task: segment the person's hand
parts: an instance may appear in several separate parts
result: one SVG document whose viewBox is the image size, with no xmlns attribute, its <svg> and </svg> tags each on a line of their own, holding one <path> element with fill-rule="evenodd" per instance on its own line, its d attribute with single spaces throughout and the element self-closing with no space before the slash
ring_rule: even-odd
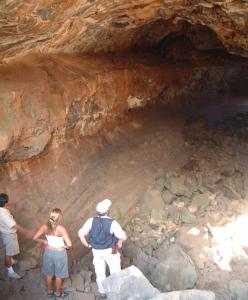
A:
<svg viewBox="0 0 248 300">
<path fill-rule="evenodd" d="M 87 241 L 83 241 L 83 245 L 87 248 L 91 249 L 92 247 Z"/>
<path fill-rule="evenodd" d="M 118 240 L 117 245 L 118 249 L 121 249 L 122 247 L 123 240 L 122 242 L 122 240 Z"/>
<path fill-rule="evenodd" d="M 73 247 L 70 247 L 66 245 L 65 244 L 64 249 L 69 250 Z"/>
<path fill-rule="evenodd" d="M 41 242 L 41 246 L 44 250 L 47 246 L 48 244 L 48 241 L 46 240 L 42 240 Z"/>
<path fill-rule="evenodd" d="M 24 204 L 21 202 L 10 202 L 12 203 L 7 203 L 5 206 L 5 207 L 14 212 L 18 212 L 22 210 L 23 210 Z"/>
<path fill-rule="evenodd" d="M 16 210 L 16 203 L 11 202 L 10 204 L 9 202 L 5 204 L 5 208 L 9 209 L 11 212 L 15 210 Z"/>
<path fill-rule="evenodd" d="M 112 254 L 117 254 L 119 249 L 117 245 L 117 244 L 113 246 L 112 247 Z"/>
</svg>

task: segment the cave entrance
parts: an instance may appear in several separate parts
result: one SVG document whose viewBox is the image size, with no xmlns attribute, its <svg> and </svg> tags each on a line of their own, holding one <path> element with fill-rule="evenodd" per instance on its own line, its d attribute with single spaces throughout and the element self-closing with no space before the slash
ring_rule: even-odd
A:
<svg viewBox="0 0 248 300">
<path fill-rule="evenodd" d="M 235 292 L 240 289 L 241 283 L 230 281 L 225 271 L 242 281 L 245 273 L 240 261 L 248 262 L 245 250 L 247 241 L 243 235 L 237 236 L 237 221 L 247 210 L 247 101 L 247 60 L 227 53 L 215 33 L 206 27 L 183 22 L 176 25 L 168 22 L 156 21 L 133 32 L 133 46 L 130 52 L 93 56 L 60 54 L 48 55 L 31 55 L 18 61 L 1 66 L 0 73 L 2 85 L 1 120 L 3 136 L 1 147 L 1 187 L 21 208 L 15 218 L 22 224 L 33 229 L 45 221 L 52 207 L 60 207 L 64 213 L 64 221 L 68 227 L 75 245 L 71 255 L 71 270 L 76 274 L 83 268 L 91 268 L 84 262 L 82 247 L 77 238 L 77 231 L 85 220 L 94 213 L 96 203 L 103 198 L 110 198 L 113 202 L 113 215 L 122 222 L 128 232 L 129 240 L 123 251 L 126 266 L 136 264 L 157 288 L 163 291 L 179 289 L 181 283 L 176 277 L 177 286 L 162 281 L 166 276 L 157 269 L 159 263 L 172 259 L 170 249 L 176 245 L 182 249 L 183 257 L 190 257 L 192 281 L 182 288 L 211 289 L 222 300 L 231 289 Z M 24 273 L 34 275 L 32 269 L 40 258 L 40 248 L 31 240 L 20 238 L 24 264 L 19 266 Z M 11 289 L 6 290 L 6 297 L 13 296 L 18 286 L 10 282 Z M 246 218 L 242 218 L 238 225 L 244 226 Z"/>
</svg>

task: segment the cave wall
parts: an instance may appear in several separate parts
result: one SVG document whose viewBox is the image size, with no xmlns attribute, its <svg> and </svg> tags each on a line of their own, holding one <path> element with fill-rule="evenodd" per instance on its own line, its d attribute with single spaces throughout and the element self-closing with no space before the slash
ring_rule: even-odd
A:
<svg viewBox="0 0 248 300">
<path fill-rule="evenodd" d="M 228 60 L 199 61 L 194 63 L 183 63 L 179 65 L 171 64 L 151 55 L 122 57 L 118 56 L 104 57 L 87 57 L 66 55 L 36 56 L 24 57 L 21 61 L 1 65 L 0 70 L 0 157 L 2 162 L 17 161 L 23 161 L 41 154 L 47 148 L 52 148 L 73 137 L 73 138 L 95 135 L 102 127 L 121 121 L 129 110 L 154 104 L 162 104 L 173 107 L 177 107 L 198 101 L 208 96 L 223 96 L 234 89 L 235 83 L 240 85 L 247 80 L 247 65 L 246 61 L 229 58 Z"/>
<path fill-rule="evenodd" d="M 1 38 L 0 45 L 0 58 L 3 63 L 13 58 L 31 53 L 93 53 L 128 50 L 136 48 L 142 41 L 143 45 L 148 44 L 155 44 L 172 32 L 178 31 L 182 23 L 187 22 L 194 25 L 202 25 L 211 29 L 229 52 L 244 56 L 248 56 L 248 37 L 247 33 L 248 27 L 247 19 L 248 11 L 248 3 L 244 1 L 224 1 L 204 0 L 196 1 L 188 0 L 166 1 L 156 0 L 134 0 L 90 1 L 72 0 L 68 1 L 56 0 L 36 1 L 32 0 L 23 2 L 14 0 L 0 2 L 0 34 Z M 147 28 L 151 30 L 152 34 L 147 34 Z"/>
<path fill-rule="evenodd" d="M 73 0 L 20 1 L 13 0 L 0 2 L 0 191 L 7 192 L 12 200 L 22 205 L 22 212 L 16 216 L 19 223 L 36 228 L 46 217 L 49 210 L 56 205 L 66 212 L 65 223 L 69 224 L 76 241 L 76 231 L 86 217 L 91 214 L 97 201 L 104 196 L 110 196 L 117 201 L 117 216 L 126 221 L 125 215 L 134 207 L 142 192 L 153 180 L 160 163 L 152 161 L 149 172 L 141 166 L 137 175 L 137 168 L 132 159 L 120 178 L 101 179 L 115 166 L 103 151 L 113 139 L 114 133 L 103 133 L 106 128 L 114 129 L 119 124 L 125 123 L 133 112 L 141 108 L 163 107 L 177 109 L 205 101 L 213 101 L 231 94 L 247 96 L 247 60 L 226 53 L 247 57 L 248 53 L 248 3 L 244 1 L 180 0 L 176 1 L 146 0 L 85 1 Z M 165 149 L 169 147 L 185 153 L 185 149 L 173 144 L 175 132 L 172 131 L 171 146 L 166 141 L 166 133 L 160 133 L 163 139 L 159 140 L 158 150 L 163 140 Z M 123 160 L 118 161 L 118 154 L 122 149 L 117 147 L 117 168 L 124 171 Z M 106 190 L 112 184 L 117 190 Z M 175 162 L 179 155 L 169 159 Z M 135 185 L 137 177 L 140 181 Z"/>
<path fill-rule="evenodd" d="M 125 111 L 136 106 L 143 106 L 154 99 L 160 92 L 162 88 L 166 71 L 141 62 L 122 58 L 115 59 L 99 57 L 62 56 L 29 57 L 25 60 L 2 66 L 0 70 L 0 92 L 1 140 L 0 147 L 2 161 L 24 160 L 40 154 L 47 147 L 54 147 L 72 136 L 79 137 L 96 134 L 104 124 L 117 121 Z"/>
</svg>

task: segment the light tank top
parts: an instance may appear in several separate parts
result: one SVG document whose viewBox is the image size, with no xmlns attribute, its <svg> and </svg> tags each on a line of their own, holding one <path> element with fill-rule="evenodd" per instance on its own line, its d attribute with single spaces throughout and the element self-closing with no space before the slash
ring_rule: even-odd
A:
<svg viewBox="0 0 248 300">
<path fill-rule="evenodd" d="M 58 248 L 65 247 L 65 245 L 63 237 L 54 236 L 50 235 L 46 235 L 46 238 L 48 242 L 48 246 L 52 247 L 53 248 Z"/>
</svg>

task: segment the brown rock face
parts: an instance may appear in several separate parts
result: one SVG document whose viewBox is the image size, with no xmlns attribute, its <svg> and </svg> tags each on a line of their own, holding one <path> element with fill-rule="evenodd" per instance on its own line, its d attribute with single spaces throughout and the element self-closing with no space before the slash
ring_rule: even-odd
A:
<svg viewBox="0 0 248 300">
<path fill-rule="evenodd" d="M 39 57 L 27 57 L 20 62 L 2 66 L 0 72 L 0 92 L 1 102 L 0 107 L 1 125 L 1 140 L 0 144 L 1 158 L 5 161 L 24 160 L 40 154 L 48 145 L 53 147 L 71 137 L 89 136 L 97 133 L 104 124 L 118 120 L 121 114 L 135 107 L 141 107 L 155 99 L 163 88 L 166 70 L 160 69 L 158 65 L 154 67 L 148 64 L 144 65 L 145 60 L 117 58 L 116 63 L 114 58 L 89 57 L 85 58 L 78 56 L 53 56 Z"/>
<path fill-rule="evenodd" d="M 204 95 L 228 92 L 236 87 L 246 86 L 246 62 L 230 58 L 230 62 L 213 60 L 209 52 L 224 53 L 226 48 L 229 52 L 246 56 L 248 52 L 246 19 L 248 6 L 245 2 L 229 1 L 151 1 L 127 1 L 123 0 L 113 1 L 37 1 L 20 2 L 13 1 L 1 1 L 0 8 L 0 57 L 2 64 L 0 71 L 0 159 L 5 161 L 25 160 L 38 155 L 48 147 L 53 147 L 72 136 L 86 136 L 94 134 L 107 123 L 112 123 L 119 119 L 123 113 L 131 109 L 144 106 L 155 101 L 168 105 L 193 100 Z M 145 56 L 141 57 L 133 56 L 108 55 L 108 57 L 83 57 L 75 53 L 94 53 L 119 51 L 134 50 L 138 52 L 151 52 L 155 57 Z M 180 62 L 180 67 L 171 64 Z"/>
<path fill-rule="evenodd" d="M 115 51 L 133 49 L 142 45 L 155 45 L 172 32 L 177 32 L 182 24 L 186 22 L 190 24 L 205 26 L 215 33 L 218 38 L 229 52 L 241 55 L 248 56 L 248 39 L 247 35 L 248 25 L 247 21 L 248 5 L 247 1 L 224 1 L 204 0 L 197 1 L 187 0 L 181 1 L 142 0 L 92 1 L 54 1 L 50 0 L 44 1 L 5 1 L 0 3 L 0 34 L 1 38 L 0 45 L 0 58 L 4 61 L 13 57 L 30 53 L 56 53 L 60 52 L 73 53 L 91 53 Z"/>
<path fill-rule="evenodd" d="M 156 102 L 174 106 L 207 96 L 212 95 L 218 96 L 233 90 L 233 77 L 239 85 L 246 85 L 246 76 L 247 62 L 235 59 L 212 61 L 213 67 L 203 61 L 192 63 L 182 63 L 178 66 L 170 64 L 165 60 L 159 60 L 149 55 L 122 57 L 118 56 L 104 57 L 89 57 L 62 55 L 51 55 L 49 56 L 29 56 L 19 62 L 6 64 L 0 67 L 0 159 L 5 162 L 10 161 L 25 160 L 38 155 L 47 147 L 53 148 L 72 137 L 91 136 L 98 132 L 104 125 L 116 123 L 130 110 L 152 104 Z"/>
<path fill-rule="evenodd" d="M 115 202 L 115 213 L 127 221 L 142 192 L 154 181 L 154 177 L 165 171 L 168 165 L 180 163 L 187 157 L 187 148 L 182 138 L 177 118 L 165 125 L 163 114 L 157 125 L 150 115 L 137 122 L 136 108 L 170 106 L 176 108 L 205 99 L 209 101 L 228 94 L 247 95 L 248 74 L 247 70 L 248 44 L 248 5 L 247 1 L 180 0 L 176 1 L 166 0 L 54 0 L 30 1 L 5 0 L 0 3 L 0 192 L 7 192 L 14 201 L 24 203 L 24 209 L 16 219 L 28 227 L 30 218 L 35 228 L 46 219 L 50 209 L 58 205 L 65 213 L 65 223 L 69 225 L 75 242 L 77 231 L 85 217 L 91 215 L 97 201 L 108 196 Z M 131 110 L 133 118 L 124 130 L 121 122 L 129 120 Z"/>
</svg>

